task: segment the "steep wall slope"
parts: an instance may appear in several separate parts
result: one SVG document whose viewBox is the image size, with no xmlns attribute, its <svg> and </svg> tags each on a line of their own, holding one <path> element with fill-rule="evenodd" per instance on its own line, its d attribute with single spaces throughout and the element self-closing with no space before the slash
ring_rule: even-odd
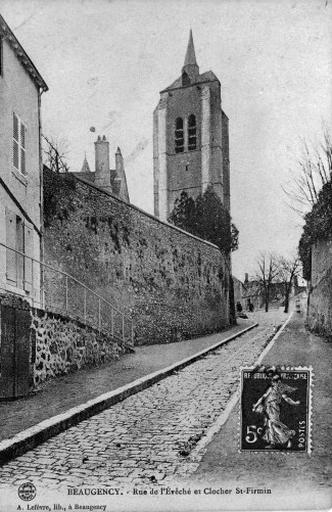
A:
<svg viewBox="0 0 332 512">
<path fill-rule="evenodd" d="M 229 324 L 229 273 L 226 260 L 217 247 L 169 225 L 142 211 L 71 175 L 58 175 L 44 169 L 45 237 L 45 262 L 69 273 L 111 302 L 119 302 L 126 305 L 135 322 L 135 344 L 166 343 L 220 330 Z M 50 293 L 59 296 L 64 293 L 62 281 L 53 280 Z M 70 300 L 83 300 L 78 296 Z"/>
<path fill-rule="evenodd" d="M 311 288 L 309 296 L 309 300 L 307 320 L 309 328 L 321 334 L 332 338 L 332 240 L 327 240 L 318 242 L 312 246 L 311 261 Z"/>
</svg>

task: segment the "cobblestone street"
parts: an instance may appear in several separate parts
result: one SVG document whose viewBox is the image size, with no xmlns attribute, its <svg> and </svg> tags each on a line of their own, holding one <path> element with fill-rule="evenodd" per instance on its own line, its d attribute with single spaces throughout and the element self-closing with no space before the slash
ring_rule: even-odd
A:
<svg viewBox="0 0 332 512">
<path fill-rule="evenodd" d="M 35 484 L 42 481 L 43 487 L 58 489 L 62 486 L 97 485 L 119 485 L 123 487 L 139 484 L 164 483 L 185 471 L 193 471 L 198 465 L 187 465 L 186 456 L 223 411 L 238 384 L 240 366 L 254 363 L 275 331 L 275 321 L 267 325 L 263 324 L 168 378 L 68 430 L 33 450 L 3 466 L 0 470 L 1 485 L 17 485 L 28 480 L 33 480 Z"/>
<path fill-rule="evenodd" d="M 331 438 L 331 421 L 332 417 L 331 396 L 331 373 L 332 351 L 331 343 L 305 329 L 303 316 L 295 313 L 291 320 L 263 359 L 262 364 L 312 367 L 313 373 L 311 430 L 312 442 L 312 454 L 276 452 L 260 452 L 248 454 L 238 451 L 238 430 L 239 408 L 237 403 L 224 425 L 207 446 L 200 453 L 190 454 L 190 460 L 199 460 L 199 467 L 190 477 L 181 482 L 202 487 L 206 485 L 217 487 L 221 484 L 233 488 L 237 486 L 251 486 L 255 488 L 270 488 L 272 494 L 264 497 L 259 495 L 253 507 L 257 509 L 298 510 L 331 510 L 331 475 L 332 471 L 331 454 L 332 447 Z M 235 503 L 223 502 L 225 509 L 241 505 L 239 501 Z"/>
</svg>

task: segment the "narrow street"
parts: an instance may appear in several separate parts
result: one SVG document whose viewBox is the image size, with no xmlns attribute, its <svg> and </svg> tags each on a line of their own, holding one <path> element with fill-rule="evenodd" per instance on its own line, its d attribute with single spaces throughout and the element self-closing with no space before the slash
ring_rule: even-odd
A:
<svg viewBox="0 0 332 512">
<path fill-rule="evenodd" d="M 44 488 L 58 488 L 62 486 L 102 485 L 107 486 L 121 485 L 127 487 L 144 484 L 163 483 L 171 478 L 176 479 L 178 474 L 194 471 L 198 464 L 187 464 L 187 456 L 208 429 L 221 414 L 238 385 L 240 365 L 253 364 L 275 332 L 276 319 L 272 316 L 269 322 L 247 333 L 200 360 L 159 383 L 135 395 L 70 429 L 9 463 L 0 469 L 1 485 L 8 484 L 16 486 L 25 481 L 32 480 L 37 486 L 40 481 Z M 279 324 L 286 315 L 280 315 Z"/>
<path fill-rule="evenodd" d="M 152 503 L 150 494 L 155 493 L 154 499 L 164 495 L 166 501 L 157 502 L 160 510 L 178 510 L 179 502 L 184 510 L 203 510 L 293 508 L 302 510 L 329 507 L 330 499 L 331 444 L 329 428 L 331 422 L 330 373 L 332 347 L 327 341 L 305 330 L 303 316 L 294 312 L 262 359 L 263 364 L 309 366 L 313 367 L 314 377 L 311 423 L 312 429 L 312 454 L 276 452 L 250 453 L 239 452 L 239 407 L 235 399 L 239 383 L 239 367 L 254 364 L 276 332 L 276 325 L 284 324 L 288 317 L 280 310 L 273 310 L 268 313 L 258 312 L 250 319 L 260 321 L 259 326 L 164 380 L 73 427 L 5 465 L 0 469 L 1 489 L 12 493 L 24 482 L 33 482 L 41 498 L 52 496 L 63 501 L 65 495 L 78 507 L 88 501 L 78 495 L 92 489 L 111 493 L 113 502 L 112 510 L 150 510 Z M 88 503 L 102 503 L 98 497 L 93 501 L 90 495 Z M 244 495 L 237 495 L 238 489 L 244 489 Z M 255 495 L 256 489 L 260 492 L 271 494 Z M 189 496 L 197 491 L 198 496 Z"/>
<path fill-rule="evenodd" d="M 191 485 L 204 486 L 207 482 L 212 486 L 250 486 L 254 488 L 271 488 L 272 495 L 260 496 L 257 502 L 251 495 L 251 506 L 267 508 L 271 506 L 290 509 L 327 509 L 331 507 L 331 457 L 332 453 L 331 433 L 332 407 L 330 390 L 332 385 L 331 369 L 332 359 L 332 346 L 328 341 L 313 334 L 305 329 L 303 316 L 294 313 L 292 319 L 263 360 L 265 365 L 276 365 L 312 367 L 313 375 L 311 428 L 312 454 L 303 454 L 279 452 L 242 453 L 238 452 L 238 429 L 239 411 L 237 405 L 233 410 L 227 422 L 215 436 L 205 452 L 197 453 L 195 459 L 199 461 L 199 467 L 190 478 Z"/>
</svg>

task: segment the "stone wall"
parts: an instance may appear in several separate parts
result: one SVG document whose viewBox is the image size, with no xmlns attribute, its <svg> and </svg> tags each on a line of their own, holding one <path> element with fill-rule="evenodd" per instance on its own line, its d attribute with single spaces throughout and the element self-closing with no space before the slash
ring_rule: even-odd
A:
<svg viewBox="0 0 332 512">
<path fill-rule="evenodd" d="M 32 308 L 31 313 L 31 370 L 33 386 L 36 390 L 42 383 L 51 378 L 77 370 L 85 366 L 98 366 L 105 362 L 116 359 L 125 351 L 124 347 L 111 339 L 106 333 L 100 332 L 77 321 L 61 315 Z"/>
<path fill-rule="evenodd" d="M 309 328 L 322 335 L 332 338 L 332 239 L 325 241 L 321 241 L 312 246 L 311 275 L 311 283 L 308 301 L 307 323 Z"/>
<path fill-rule="evenodd" d="M 84 182 L 71 175 L 56 175 L 45 168 L 44 177 L 45 205 L 45 259 L 47 263 L 71 274 L 111 302 L 125 304 L 135 323 L 135 344 L 166 343 L 221 330 L 229 324 L 229 272 L 226 261 L 217 247 L 163 222 L 135 207 L 127 204 L 92 185 Z M 49 292 L 55 298 L 63 293 L 63 284 L 55 282 Z M 83 297 L 77 296 L 71 299 L 80 301 Z"/>
<path fill-rule="evenodd" d="M 46 380 L 80 369 L 85 366 L 98 366 L 105 362 L 118 359 L 122 354 L 131 349 L 128 344 L 113 338 L 104 330 L 99 331 L 71 317 L 31 307 L 28 301 L 12 293 L 2 292 L 0 296 L 0 397 L 5 398 L 27 395 L 31 389 L 38 389 Z"/>
</svg>

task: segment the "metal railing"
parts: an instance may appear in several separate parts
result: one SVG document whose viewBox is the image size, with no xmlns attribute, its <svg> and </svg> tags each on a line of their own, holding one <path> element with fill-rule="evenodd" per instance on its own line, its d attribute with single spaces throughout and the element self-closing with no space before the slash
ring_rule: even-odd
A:
<svg viewBox="0 0 332 512">
<path fill-rule="evenodd" d="M 108 334 L 125 344 L 133 346 L 134 342 L 134 329 L 133 322 L 129 314 L 122 311 L 96 292 L 74 277 L 61 270 L 55 269 L 49 265 L 27 255 L 0 242 L 0 246 L 3 250 L 4 257 L 0 254 L 0 264 L 4 265 L 3 271 L 6 289 L 14 292 L 29 300 L 32 306 L 56 313 L 69 316 Z"/>
</svg>

